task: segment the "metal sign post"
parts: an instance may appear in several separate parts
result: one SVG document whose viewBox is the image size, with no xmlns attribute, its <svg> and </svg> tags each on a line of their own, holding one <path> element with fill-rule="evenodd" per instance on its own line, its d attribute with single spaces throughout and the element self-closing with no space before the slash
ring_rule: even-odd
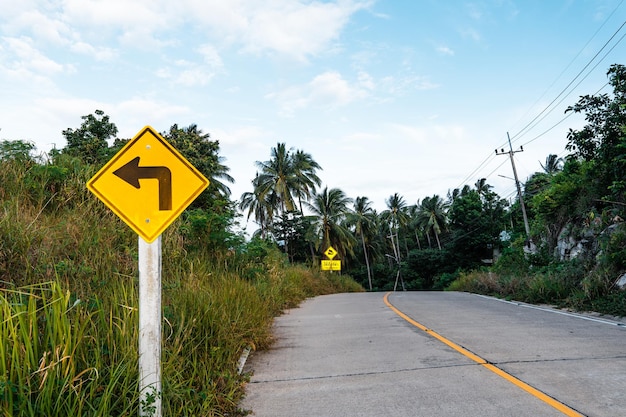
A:
<svg viewBox="0 0 626 417">
<path fill-rule="evenodd" d="M 162 413 L 161 406 L 161 281 L 161 236 L 158 236 L 154 242 L 148 244 L 142 237 L 138 238 L 139 259 L 138 263 L 139 273 L 139 368 L 140 416 L 161 417 Z"/>
</svg>

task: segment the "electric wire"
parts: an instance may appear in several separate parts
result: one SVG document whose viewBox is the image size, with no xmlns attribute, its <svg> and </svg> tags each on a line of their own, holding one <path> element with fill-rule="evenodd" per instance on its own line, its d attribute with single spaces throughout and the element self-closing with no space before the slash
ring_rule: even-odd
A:
<svg viewBox="0 0 626 417">
<path fill-rule="evenodd" d="M 576 88 L 596 69 L 598 65 L 604 61 L 604 60 L 622 40 L 626 37 L 626 32 L 605 54 L 591 69 L 573 88 L 572 91 Z M 533 126 L 534 127 L 540 123 L 547 115 L 553 111 L 557 107 L 554 107 Z M 599 91 L 605 88 L 609 84 L 607 81 L 595 94 L 597 95 Z M 562 103 L 569 95 L 569 94 L 561 99 L 557 104 L 558 105 Z M 542 134 L 527 143 L 529 143 L 537 139 L 543 135 Z M 569 115 L 560 121 L 562 122 L 573 113 L 568 113 Z M 626 20 L 620 28 L 620 29 L 626 25 Z M 556 125 L 551 128 L 548 131 L 557 126 Z M 522 136 L 524 135 L 519 135 L 518 139 Z"/>
<path fill-rule="evenodd" d="M 566 120 L 574 114 L 573 112 L 568 112 L 565 116 L 549 128 L 544 131 L 533 138 L 522 144 L 521 146 L 525 146 L 533 142 L 546 134 L 555 128 Z M 596 95 L 600 92 L 607 86 L 610 84 L 607 81 L 599 90 L 598 89 L 594 95 Z"/>
<path fill-rule="evenodd" d="M 524 135 L 533 123 L 547 111 L 550 109 L 549 113 L 553 111 L 555 107 L 551 107 L 572 85 L 585 71 L 596 59 L 600 54 L 610 43 L 626 24 L 626 20 L 622 24 L 605 43 L 600 49 L 578 73 L 566 86 L 543 110 L 528 123 L 518 132 L 511 137 L 512 142 Z M 602 60 L 600 60 L 587 74 L 583 79 L 584 80 Z M 613 47 L 609 52 L 613 50 L 616 45 L 624 38 L 622 37 Z M 565 97 L 569 96 L 579 82 Z M 602 59 L 603 59 L 607 56 L 606 54 Z"/>
<path fill-rule="evenodd" d="M 578 73 L 556 97 L 540 112 L 520 130 L 511 137 L 511 143 L 519 139 L 535 128 L 541 122 L 579 86 L 615 48 L 626 36 L 626 33 L 616 42 L 573 88 L 565 95 L 565 93 L 581 76 L 626 25 L 626 20 L 619 27 L 605 43 Z M 626 0 L 622 0 L 613 10 L 583 47 L 548 89 L 557 81 L 595 37 L 624 2 Z M 492 152 L 470 173 L 463 180 L 456 188 L 460 188 L 470 179 L 486 167 L 495 157 Z M 523 144 L 522 146 L 526 145 L 542 137 L 562 123 L 570 117 L 572 113 L 568 114 L 552 126 Z M 497 168 L 484 178 L 489 178 L 503 164 L 500 164 Z M 609 83 L 606 83 L 599 91 L 606 87 Z M 498 147 L 503 147 L 508 144 L 505 143 Z M 545 91 L 538 100 L 545 95 Z"/>
<path fill-rule="evenodd" d="M 557 82 L 573 64 L 580 56 L 598 34 L 619 8 L 625 0 L 622 0 L 612 11 L 598 28 L 595 32 L 591 37 L 572 59 L 564 69 L 546 89 L 542 94 L 528 109 L 520 119 L 520 120 L 526 117 L 530 113 L 531 109 L 535 107 L 540 101 Z"/>
</svg>

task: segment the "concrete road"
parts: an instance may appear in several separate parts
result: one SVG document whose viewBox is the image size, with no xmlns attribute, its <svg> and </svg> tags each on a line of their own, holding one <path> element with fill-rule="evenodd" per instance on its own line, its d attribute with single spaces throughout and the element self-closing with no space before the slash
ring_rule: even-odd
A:
<svg viewBox="0 0 626 417">
<path fill-rule="evenodd" d="M 626 415 L 626 329 L 622 323 L 605 319 L 575 315 L 463 293 L 423 292 L 396 292 L 387 299 L 406 319 L 385 304 L 382 293 L 337 294 L 309 299 L 299 308 L 291 310 L 275 320 L 276 343 L 270 351 L 253 354 L 245 368 L 253 373 L 242 407 L 260 417 L 389 416 L 466 416 L 470 417 L 537 416 L 600 416 L 613 417 Z"/>
</svg>

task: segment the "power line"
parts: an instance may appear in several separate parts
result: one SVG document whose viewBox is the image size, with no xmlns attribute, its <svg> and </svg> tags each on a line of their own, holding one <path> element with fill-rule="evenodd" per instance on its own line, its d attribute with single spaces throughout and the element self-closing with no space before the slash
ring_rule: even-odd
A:
<svg viewBox="0 0 626 417">
<path fill-rule="evenodd" d="M 598 34 L 619 8 L 625 0 L 622 0 L 613 10 L 598 28 L 592 36 L 578 52 L 565 68 L 555 79 L 552 83 L 532 105 L 528 109 L 526 112 L 520 119 L 522 119 L 528 115 L 533 107 L 540 102 L 540 101 L 547 93 L 565 73 L 572 65 L 578 58 L 591 42 Z"/>
<path fill-rule="evenodd" d="M 626 20 L 622 24 L 602 47 L 589 61 L 556 97 L 536 116 L 517 133 L 511 138 L 514 141 L 524 135 L 533 123 L 543 115 L 547 110 L 550 114 L 557 106 L 550 108 L 569 88 L 584 72 L 610 43 L 613 39 L 622 29 L 626 24 Z M 568 94 L 563 97 L 564 100 L 585 78 L 586 79 L 589 75 L 608 54 L 605 54 L 603 58 L 596 64 Z M 620 43 L 624 36 L 622 36 L 614 46 L 608 51 L 610 52 Z M 556 104 L 560 104 L 563 100 L 562 100 Z"/>
<path fill-rule="evenodd" d="M 574 114 L 573 112 L 568 112 L 564 117 L 549 128 L 533 138 L 521 145 L 524 146 L 538 139 L 546 134 L 555 128 L 566 120 Z M 596 95 L 606 87 L 609 83 L 608 82 L 598 90 L 596 92 L 594 95 Z"/>
<path fill-rule="evenodd" d="M 596 59 L 622 29 L 626 24 L 625 20 L 600 49 L 556 97 L 538 114 L 518 132 L 513 136 L 512 141 L 518 140 L 534 128 L 541 122 L 579 86 L 608 55 L 626 36 L 626 33 L 618 40 L 577 84 L 565 95 L 566 92 Z M 548 89 L 556 82 L 595 37 L 625 0 L 622 0 L 615 8 L 590 39 Z M 467 181 L 478 173 L 494 159 L 494 155 L 490 153 L 470 174 L 465 177 L 461 183 L 455 188 L 461 188 Z M 556 127 L 572 115 L 568 114 L 555 124 L 527 142 L 523 146 L 536 140 L 543 136 Z M 503 164 L 501 164 L 485 178 L 489 178 Z M 553 107 L 552 107 L 562 95 L 564 97 Z M 538 101 L 546 94 L 544 92 Z M 607 84 L 597 91 L 601 91 Z M 506 146 L 504 144 L 499 147 Z"/>
</svg>

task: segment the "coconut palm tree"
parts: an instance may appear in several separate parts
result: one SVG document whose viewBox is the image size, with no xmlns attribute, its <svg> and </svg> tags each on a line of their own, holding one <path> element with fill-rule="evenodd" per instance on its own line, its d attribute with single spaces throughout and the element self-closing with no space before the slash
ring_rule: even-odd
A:
<svg viewBox="0 0 626 417">
<path fill-rule="evenodd" d="M 317 170 L 321 170 L 321 166 L 314 160 L 311 155 L 301 150 L 296 150 L 291 156 L 291 162 L 293 166 L 293 170 L 296 177 L 296 187 L 293 191 L 298 200 L 300 211 L 302 214 L 302 200 L 309 200 L 317 187 L 321 186 L 321 181 L 316 172 Z"/>
<path fill-rule="evenodd" d="M 247 210 L 247 216 L 246 220 L 249 220 L 252 215 L 254 215 L 255 222 L 259 225 L 261 238 L 265 239 L 268 233 L 271 229 L 274 213 L 273 208 L 275 204 L 271 199 L 275 196 L 272 194 L 266 195 L 265 198 L 261 197 L 258 192 L 259 190 L 256 184 L 258 178 L 258 174 L 252 182 L 254 191 L 250 192 L 244 192 L 240 198 L 239 209 L 243 211 Z"/>
<path fill-rule="evenodd" d="M 408 225 L 409 229 L 413 231 L 415 235 L 416 242 L 420 251 L 421 249 L 421 242 L 419 236 L 421 230 L 421 224 L 420 226 L 418 215 L 420 202 L 418 198 L 417 204 L 409 206 L 407 210 L 407 213 L 409 217 L 409 221 Z"/>
<path fill-rule="evenodd" d="M 372 276 L 368 253 L 366 242 L 366 236 L 371 234 L 375 229 L 376 213 L 371 207 L 371 203 L 367 197 L 357 197 L 354 203 L 353 210 L 347 217 L 348 221 L 347 224 L 353 227 L 355 235 L 360 237 L 364 254 L 368 276 L 369 290 L 372 291 Z"/>
<path fill-rule="evenodd" d="M 230 187 L 225 184 L 225 181 L 230 182 L 231 184 L 235 182 L 234 178 L 229 174 L 230 168 L 223 164 L 225 158 L 221 156 L 218 156 L 217 160 L 213 167 L 213 169 L 209 176 L 210 186 L 223 196 L 227 198 L 231 197 L 231 192 Z"/>
<path fill-rule="evenodd" d="M 255 185 L 255 192 L 264 199 L 273 194 L 272 200 L 277 202 L 279 211 L 283 214 L 288 211 L 296 211 L 296 197 L 302 213 L 302 200 L 309 200 L 321 182 L 315 171 L 321 169 L 320 165 L 314 161 L 311 155 L 300 150 L 287 149 L 285 143 L 278 143 L 276 147 L 271 149 L 271 159 L 264 162 L 255 162 L 259 170 Z"/>
<path fill-rule="evenodd" d="M 396 193 L 386 200 L 386 202 L 388 209 L 382 212 L 381 215 L 382 219 L 388 223 L 395 260 L 399 265 L 400 259 L 400 248 L 398 238 L 398 232 L 400 228 L 407 225 L 409 220 L 409 217 L 407 213 L 407 207 L 403 197 Z"/>
<path fill-rule="evenodd" d="M 481 198 L 483 202 L 487 197 L 490 191 L 493 187 L 486 182 L 486 178 L 482 178 L 478 180 L 477 180 L 475 184 L 475 186 L 476 190 Z"/>
<path fill-rule="evenodd" d="M 259 173 L 255 179 L 255 189 L 254 193 L 258 195 L 261 200 L 272 200 L 278 202 L 281 214 L 287 211 L 295 211 L 295 206 L 293 196 L 294 191 L 297 187 L 297 179 L 290 155 L 284 143 L 278 143 L 276 147 L 271 149 L 271 156 L 270 160 L 263 162 L 257 161 L 256 164 L 259 169 Z M 273 194 L 273 198 L 268 198 Z"/>
<path fill-rule="evenodd" d="M 564 162 L 563 158 L 559 158 L 557 154 L 551 154 L 546 157 L 545 165 L 540 162 L 540 164 L 545 173 L 551 176 L 562 170 L 562 167 Z"/>
<path fill-rule="evenodd" d="M 438 195 L 432 195 L 434 196 L 424 198 L 420 206 L 418 214 L 419 222 L 425 230 L 427 234 L 431 231 L 434 233 L 438 247 L 441 251 L 441 244 L 439 238 L 440 233 L 447 227 L 447 212 L 448 204 L 443 201 Z"/>
<path fill-rule="evenodd" d="M 317 232 L 318 242 L 318 249 L 332 246 L 337 250 L 341 257 L 345 257 L 345 253 L 351 253 L 355 238 L 345 224 L 346 215 L 350 212 L 349 207 L 353 200 L 347 197 L 343 191 L 337 188 L 328 189 L 326 186 L 321 192 L 315 194 L 310 202 L 304 203 L 311 212 Z"/>
</svg>

